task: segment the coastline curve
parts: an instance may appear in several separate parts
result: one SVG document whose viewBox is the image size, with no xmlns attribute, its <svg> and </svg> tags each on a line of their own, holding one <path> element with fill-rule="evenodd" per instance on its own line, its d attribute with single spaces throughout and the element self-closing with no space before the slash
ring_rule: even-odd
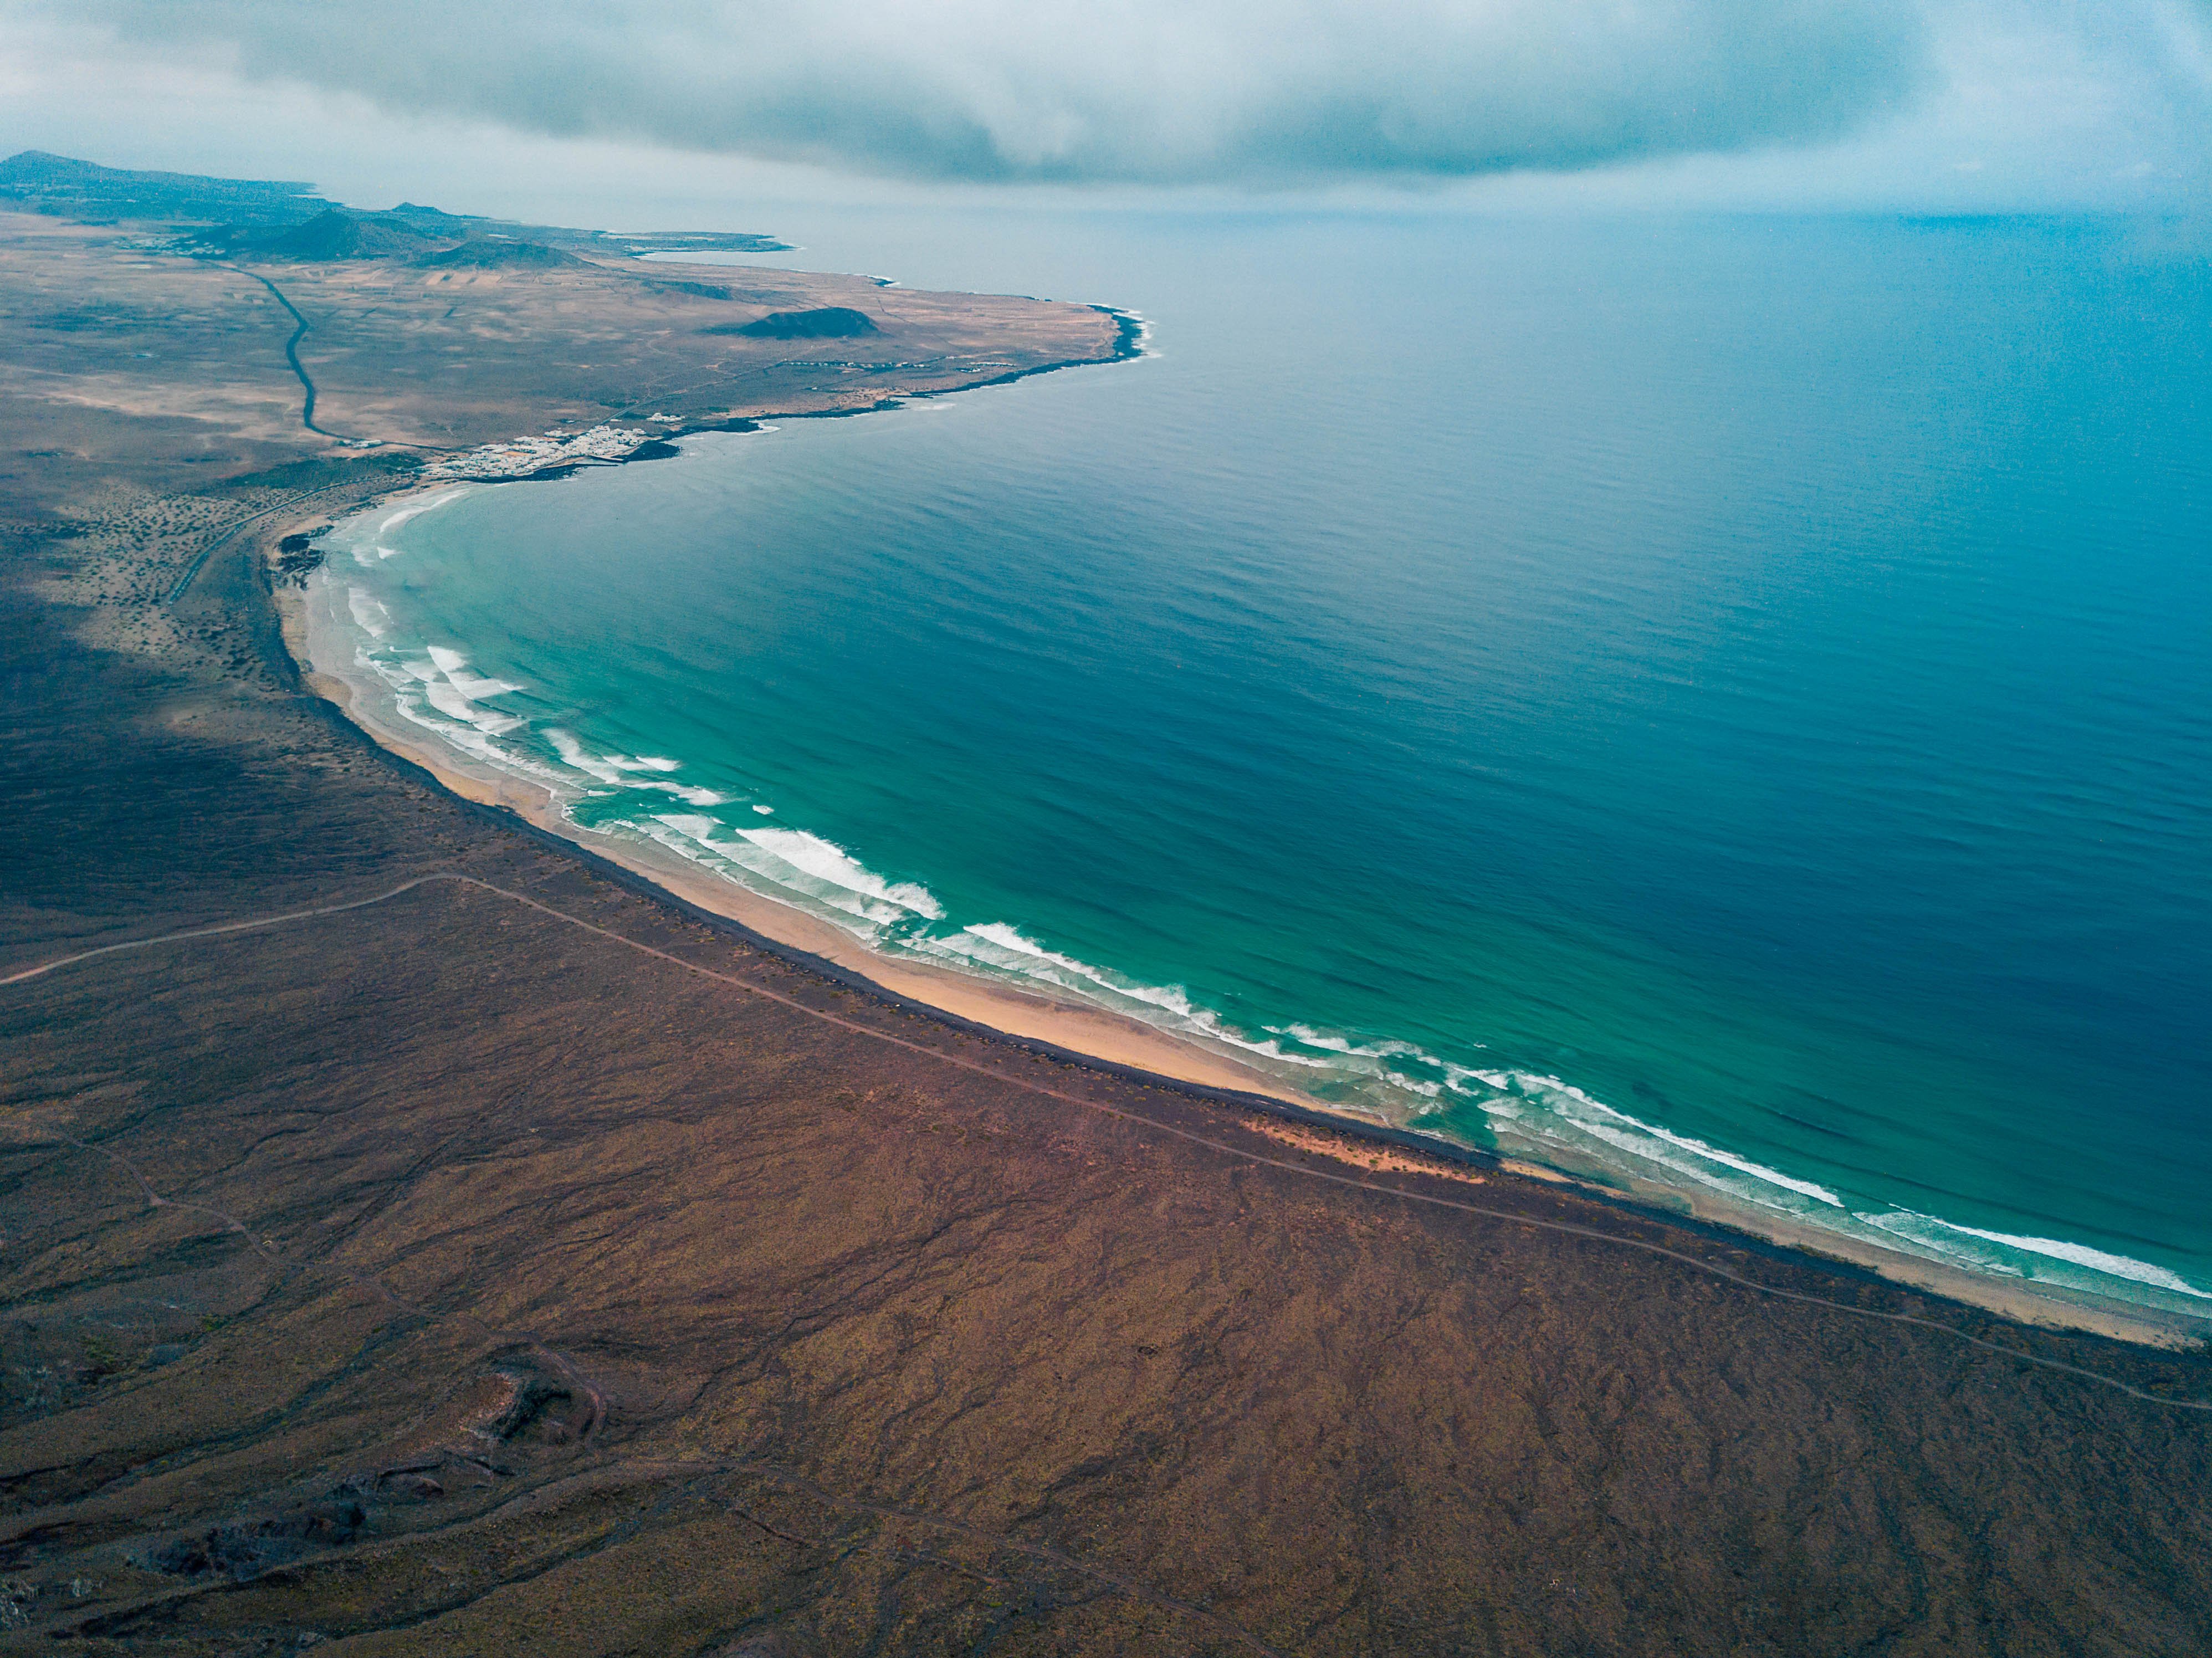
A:
<svg viewBox="0 0 2212 1658">
<path fill-rule="evenodd" d="M 448 882 L 489 893 L 686 972 L 744 992 L 852 1033 L 1065 1103 L 1131 1122 L 1248 1163 L 1328 1183 L 1638 1251 L 1667 1259 L 1756 1293 L 1893 1324 L 1924 1328 L 2006 1357 L 2106 1386 L 2145 1403 L 2212 1413 L 2212 1400 L 2166 1398 L 2098 1370 L 1995 1342 L 1921 1315 L 1876 1309 L 1761 1282 L 1717 1263 L 1644 1239 L 1269 1157 L 1123 1107 L 1078 1095 L 830 1011 L 734 975 L 720 971 L 574 915 L 541 900 L 459 872 L 434 870 L 364 898 L 112 944 L 55 958 L 0 978 L 0 987 L 17 984 L 85 962 L 125 951 L 242 934 L 375 907 L 428 885 Z M 1286 1115 L 1310 1125 L 1406 1145 L 1416 1137 L 1375 1135 L 1324 1114 L 1291 1107 L 1269 1097 L 1190 1084 L 1036 1042 L 1013 1042 L 1011 1045 L 1048 1059 L 1270 1115 Z M 848 987 L 861 989 L 899 1011 L 922 1013 L 939 1023 L 1005 1041 L 1003 1034 L 945 1015 L 943 1010 L 890 995 L 853 975 L 821 972 L 825 965 L 756 937 L 747 941 Z M 1680 1228 L 1679 1218 L 1653 1214 L 1646 1218 Z M 1462 1152 L 1459 1160 L 1488 1162 L 1480 1153 Z M 1436 1147 L 1416 1142 L 1417 1149 L 1436 1154 Z"/>
</svg>

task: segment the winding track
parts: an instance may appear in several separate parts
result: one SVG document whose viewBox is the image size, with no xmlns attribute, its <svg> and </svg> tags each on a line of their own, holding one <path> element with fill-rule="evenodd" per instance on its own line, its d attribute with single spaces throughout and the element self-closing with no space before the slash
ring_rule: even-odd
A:
<svg viewBox="0 0 2212 1658">
<path fill-rule="evenodd" d="M 1853 1316 L 1926 1329 L 2010 1359 L 2084 1379 L 2142 1401 L 2172 1409 L 2212 1412 L 2212 1400 L 2166 1399 L 2101 1372 L 1977 1337 L 1939 1321 L 1906 1313 L 1880 1310 L 1764 1283 L 1698 1257 L 1655 1243 L 1564 1221 L 1549 1220 L 1274 1158 L 1127 1109 L 1052 1088 L 1045 1084 L 847 1018 L 728 973 L 705 967 L 560 910 L 532 897 L 457 872 L 433 872 L 368 897 L 95 947 L 0 977 L 0 987 L 17 984 L 76 963 L 126 950 L 245 932 L 374 907 L 431 883 L 447 882 L 474 887 L 688 972 L 754 995 L 848 1031 L 1090 1111 L 1119 1118 L 1243 1161 L 1315 1180 L 1437 1207 L 1640 1251 L 1670 1260 L 1761 1295 L 1829 1309 Z"/>
<path fill-rule="evenodd" d="M 445 446 L 394 440 L 360 438 L 333 433 L 318 425 L 313 417 L 319 392 L 298 355 L 298 343 L 313 325 L 271 279 L 236 265 L 226 267 L 263 284 L 297 325 L 283 346 L 288 364 L 303 387 L 302 424 L 307 431 L 334 440 L 358 445 L 380 445 L 405 449 L 446 452 Z M 247 525 L 313 496 L 342 486 L 327 486 L 323 489 L 307 491 L 269 508 L 247 515 L 213 537 L 200 551 L 168 592 L 167 601 L 173 604 L 183 596 L 213 554 Z"/>
<path fill-rule="evenodd" d="M 297 345 L 313 325 L 276 285 L 265 276 L 235 265 L 227 267 L 264 285 L 297 324 L 283 346 L 287 361 L 303 388 L 302 424 L 310 433 L 342 441 L 362 441 L 330 432 L 316 424 L 313 416 L 318 391 L 298 356 Z M 185 594 L 212 555 L 247 525 L 314 495 L 328 492 L 325 489 L 306 492 L 241 519 L 212 538 L 200 551 L 167 595 L 167 602 L 173 604 Z"/>
<path fill-rule="evenodd" d="M 297 345 L 313 325 L 270 278 L 237 266 L 231 267 L 264 285 L 296 323 L 295 329 L 285 343 L 284 352 L 292 371 L 301 383 L 305 393 L 301 419 L 305 428 L 314 434 L 343 441 L 360 441 L 344 435 L 331 432 L 316 424 L 313 417 L 318 392 L 297 355 Z"/>
</svg>

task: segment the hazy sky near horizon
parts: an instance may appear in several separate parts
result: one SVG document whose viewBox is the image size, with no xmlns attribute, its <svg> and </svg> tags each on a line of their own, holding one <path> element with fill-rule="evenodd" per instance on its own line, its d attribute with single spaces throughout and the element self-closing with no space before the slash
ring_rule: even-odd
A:
<svg viewBox="0 0 2212 1658">
<path fill-rule="evenodd" d="M 885 201 L 988 197 L 1324 200 L 1960 209 L 2075 206 L 2200 210 L 2212 201 L 2212 0 L 821 0 L 800 8 L 756 0 L 677 0 L 647 8 L 544 0 L 526 9 L 466 0 L 337 6 L 313 0 L 0 0 L 0 147 L 55 149 L 114 164 L 301 177 L 367 206 L 394 190 L 471 210 L 525 211 L 550 179 L 689 175 L 684 194 Z"/>
</svg>

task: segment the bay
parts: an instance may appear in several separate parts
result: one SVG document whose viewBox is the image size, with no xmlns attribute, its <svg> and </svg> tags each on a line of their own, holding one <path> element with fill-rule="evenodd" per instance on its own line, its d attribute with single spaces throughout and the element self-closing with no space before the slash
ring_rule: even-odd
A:
<svg viewBox="0 0 2212 1658">
<path fill-rule="evenodd" d="M 786 263 L 1112 303 L 1146 317 L 1150 355 L 865 416 L 688 440 L 680 460 L 460 493 L 396 525 L 378 513 L 341 528 L 321 600 L 417 724 L 560 784 L 578 823 L 658 845 L 844 926 L 874 948 L 1083 997 L 1227 1051 L 1326 1102 L 1549 1163 L 1661 1201 L 1722 1203 L 2081 1297 L 2198 1315 L 2212 1310 L 2212 273 L 2168 226 L 2115 220 L 1485 219 L 1456 214 L 822 213 Z"/>
</svg>

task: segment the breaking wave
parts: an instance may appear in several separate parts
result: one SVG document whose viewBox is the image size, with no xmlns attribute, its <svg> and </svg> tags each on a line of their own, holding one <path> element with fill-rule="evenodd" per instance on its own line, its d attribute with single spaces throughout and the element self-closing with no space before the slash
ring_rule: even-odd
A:
<svg viewBox="0 0 2212 1658">
<path fill-rule="evenodd" d="M 1973 1270 L 2057 1283 L 2096 1293 L 2113 1279 L 2198 1301 L 2212 1302 L 2212 1293 L 2164 1267 L 2075 1242 L 1971 1227 L 1911 1211 L 1895 1210 L 1857 1218 L 1893 1237 Z"/>
<path fill-rule="evenodd" d="M 349 623 L 356 664 L 389 690 L 394 712 L 463 755 L 545 786 L 579 829 L 647 842 L 696 867 L 837 926 L 871 949 L 1105 1010 L 1231 1057 L 1332 1108 L 1535 1163 L 1655 1200 L 1787 1217 L 1792 1223 L 1974 1272 L 2032 1282 L 2090 1297 L 2202 1314 L 2212 1292 L 2166 1267 L 2079 1242 L 1967 1225 L 1859 1195 L 1624 1109 L 1549 1072 L 1500 1063 L 1474 1043 L 1456 1060 L 1401 1038 L 1290 1019 L 1248 1029 L 1182 986 L 1152 982 L 1056 948 L 1014 921 L 958 918 L 921 879 L 882 873 L 854 849 L 810 830 L 769 822 L 778 808 L 732 777 L 691 781 L 690 764 L 674 756 L 613 750 L 576 730 L 574 714 L 535 710 L 524 684 L 478 670 L 459 645 L 409 641 L 386 604 L 363 586 L 342 584 L 325 568 L 332 623 Z M 370 523 L 357 520 L 332 537 L 370 569 L 392 552 L 381 539 L 398 522 L 458 497 L 456 489 Z"/>
</svg>

